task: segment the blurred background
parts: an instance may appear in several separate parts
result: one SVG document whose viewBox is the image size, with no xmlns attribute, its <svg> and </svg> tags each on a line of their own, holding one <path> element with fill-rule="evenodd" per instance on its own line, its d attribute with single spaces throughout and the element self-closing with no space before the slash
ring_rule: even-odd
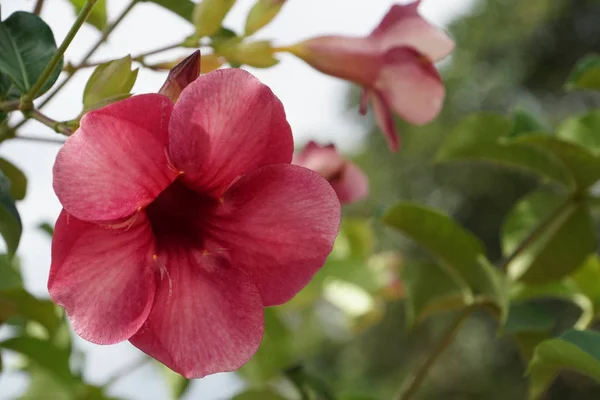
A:
<svg viewBox="0 0 600 400">
<path fill-rule="evenodd" d="M 438 119 L 425 127 L 413 127 L 398 121 L 403 143 L 400 153 L 391 153 L 371 121 L 358 116 L 358 88 L 319 73 L 295 58 L 282 56 L 279 65 L 266 70 L 250 69 L 282 99 L 299 148 L 307 141 L 332 142 L 355 159 L 370 177 L 371 193 L 367 200 L 345 208 L 346 227 L 326 268 L 294 301 L 267 315 L 268 334 L 258 356 L 238 374 L 219 374 L 192 382 L 182 399 L 229 399 L 250 383 L 276 378 L 279 369 L 299 366 L 338 393 L 368 394 L 375 399 L 390 399 L 397 395 L 404 379 L 420 365 L 451 319 L 452 313 L 432 317 L 411 331 L 408 327 L 402 296 L 402 283 L 398 280 L 404 260 L 426 257 L 409 242 L 380 225 L 375 217 L 400 199 L 410 199 L 439 208 L 455 217 L 484 241 L 492 262 L 501 258 L 498 234 L 502 220 L 514 203 L 534 186 L 533 178 L 487 165 L 463 164 L 436 166 L 430 161 L 458 119 L 474 111 L 488 110 L 511 114 L 525 109 L 550 129 L 566 116 L 600 105 L 600 97 L 589 93 L 566 93 L 561 88 L 576 61 L 590 52 L 600 53 L 600 0 L 423 0 L 420 11 L 428 20 L 447 29 L 457 44 L 454 53 L 440 65 L 448 93 L 444 110 Z M 417 397 L 421 399 L 526 399 L 525 368 L 516 347 L 509 337 L 497 338 L 495 322 L 482 314 L 470 320 L 435 367 Z M 50 264 L 50 239 L 38 226 L 43 222 L 53 223 L 61 208 L 51 189 L 51 168 L 59 145 L 12 141 L 2 144 L 0 154 L 24 169 L 29 179 L 29 193 L 19 207 L 25 229 L 19 252 L 26 287 L 38 297 L 47 297 L 46 283 Z M 289 0 L 275 21 L 256 35 L 284 46 L 314 35 L 331 34 L 365 35 L 371 31 L 395 0 Z M 154 363 L 139 363 L 144 355 L 127 342 L 113 346 L 97 346 L 75 337 L 74 345 L 80 352 L 84 381 L 101 385 L 121 372 L 126 375 L 110 386 L 109 395 L 124 399 L 168 400 L 170 389 L 163 370 Z M 131 12 L 93 59 L 107 60 L 151 50 L 178 41 L 192 33 L 190 24 L 153 4 L 142 2 Z M 80 110 L 80 96 L 92 69 L 80 72 L 46 109 L 47 114 L 58 120 L 73 118 Z M 600 387 L 578 375 L 562 374 L 547 395 L 548 399 L 600 399 Z M 30 377 L 19 370 L 18 357 L 4 357 L 4 371 L 0 376 L 0 400 L 19 398 L 29 387 Z M 60 43 L 74 19 L 74 10 L 67 0 L 47 0 L 42 16 Z M 98 31 L 85 25 L 64 58 L 75 63 L 98 37 Z M 133 93 L 156 92 L 167 74 L 141 68 Z M 239 0 L 223 25 L 239 31 L 253 0 Z M 16 10 L 32 11 L 33 0 L 0 0 L 3 19 Z M 547 305 L 560 314 L 564 325 L 571 324 L 575 313 L 567 303 L 554 302 Z M 21 132 L 41 137 L 56 138 L 55 134 L 36 122 L 28 122 Z M 336 280 L 326 279 L 342 270 L 371 271 L 378 279 L 352 276 Z M 189 48 L 156 55 L 155 61 L 168 61 L 190 53 Z M 126 6 L 123 1 L 107 0 L 110 21 Z M 356 283 L 374 281 L 369 288 Z M 0 338 L 10 334 L 3 326 Z"/>
</svg>

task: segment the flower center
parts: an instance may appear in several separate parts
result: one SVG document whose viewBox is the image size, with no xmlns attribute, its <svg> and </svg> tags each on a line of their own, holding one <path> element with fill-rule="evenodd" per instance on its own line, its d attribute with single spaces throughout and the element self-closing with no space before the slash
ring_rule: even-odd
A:
<svg viewBox="0 0 600 400">
<path fill-rule="evenodd" d="M 157 197 L 146 209 L 154 235 L 157 241 L 158 251 L 170 244 L 175 244 L 200 248 L 205 248 L 205 232 L 207 227 L 208 217 L 213 209 L 220 204 L 218 200 L 199 193 L 189 188 L 178 178 Z"/>
</svg>

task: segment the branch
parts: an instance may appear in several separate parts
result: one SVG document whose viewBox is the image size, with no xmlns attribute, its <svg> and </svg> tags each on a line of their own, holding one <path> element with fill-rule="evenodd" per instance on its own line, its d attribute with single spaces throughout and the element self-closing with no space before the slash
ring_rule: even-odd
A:
<svg viewBox="0 0 600 400">
<path fill-rule="evenodd" d="M 455 320 L 444 335 L 442 339 L 431 353 L 425 362 L 417 372 L 409 386 L 404 390 L 399 399 L 402 400 L 409 400 L 417 393 L 432 367 L 443 353 L 453 342 L 458 332 L 464 323 L 476 309 L 482 306 L 481 304 L 474 304 L 464 308 L 460 314 Z"/>
<path fill-rule="evenodd" d="M 28 92 L 21 99 L 22 104 L 31 103 L 61 61 L 66 50 L 72 41 L 78 31 L 89 16 L 95 4 L 99 0 L 87 0 L 85 4 L 65 38 L 50 61 L 40 75 L 38 79 Z"/>
<path fill-rule="evenodd" d="M 115 21 L 104 29 L 99 39 L 85 55 L 81 61 L 81 63 L 85 63 L 95 52 L 102 44 L 117 26 L 131 10 L 138 1 L 139 0 L 131 0 L 130 4 L 126 7 L 124 11 L 119 15 Z M 71 73 L 50 93 L 48 95 L 40 105 L 39 108 L 43 108 L 57 93 L 61 91 L 63 87 L 67 84 L 76 72 L 76 70 Z"/>
<path fill-rule="evenodd" d="M 172 44 L 143 53 L 132 57 L 132 60 L 143 64 L 143 59 L 148 56 L 163 52 L 177 48 L 183 44 L 181 42 L 177 42 Z M 94 67 L 114 60 L 103 60 L 105 61 L 87 62 L 83 62 L 80 64 L 75 66 L 71 65 L 65 67 L 65 70 L 72 72 L 85 68 Z"/>
<path fill-rule="evenodd" d="M 35 7 L 33 11 L 34 14 L 39 16 L 42 10 L 44 4 L 44 0 L 37 0 Z"/>
<path fill-rule="evenodd" d="M 144 356 L 130 364 L 125 366 L 125 367 L 120 369 L 114 374 L 110 377 L 104 385 L 104 388 L 108 387 L 114 384 L 115 382 L 133 372 L 146 364 L 152 360 L 150 357 L 144 355 Z"/>
<path fill-rule="evenodd" d="M 0 111 L 7 112 L 18 110 L 20 105 L 20 100 L 10 100 L 8 101 L 0 102 Z"/>
<path fill-rule="evenodd" d="M 48 126 L 58 133 L 61 133 L 67 136 L 72 135 L 72 130 L 64 123 L 54 120 L 43 114 L 37 110 L 32 110 L 23 113 L 26 118 L 34 119 Z"/>
<path fill-rule="evenodd" d="M 500 270 L 505 271 L 512 262 L 519 256 L 542 235 L 551 224 L 566 211 L 567 211 L 570 205 L 572 205 L 573 197 L 569 197 L 566 201 L 559 206 L 553 213 L 540 223 L 536 227 L 503 262 L 499 267 Z"/>
<path fill-rule="evenodd" d="M 19 135 L 12 138 L 13 139 L 32 142 L 46 143 L 51 144 L 56 144 L 61 145 L 65 143 L 65 140 L 50 138 L 46 138 L 30 136 Z"/>
</svg>

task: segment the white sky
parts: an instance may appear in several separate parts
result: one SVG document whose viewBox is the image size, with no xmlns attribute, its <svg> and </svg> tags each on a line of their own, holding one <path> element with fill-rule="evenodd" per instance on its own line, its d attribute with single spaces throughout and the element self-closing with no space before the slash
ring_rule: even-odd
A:
<svg viewBox="0 0 600 400">
<path fill-rule="evenodd" d="M 249 69 L 279 96 L 284 105 L 297 142 L 303 143 L 311 139 L 334 142 L 345 151 L 359 147 L 368 129 L 368 121 L 359 118 L 357 110 L 345 110 L 346 83 L 313 70 L 301 61 L 285 54 L 276 67 L 263 70 Z M 52 165 L 58 149 L 56 145 L 15 141 L 0 144 L 0 155 L 12 161 L 26 172 L 29 182 L 27 198 L 18 205 L 24 224 L 24 232 L 19 251 L 27 288 L 39 297 L 47 297 L 46 283 L 50 264 L 50 240 L 35 227 L 42 221 L 54 222 L 61 208 L 52 190 Z M 255 35 L 259 39 L 275 39 L 275 44 L 290 44 L 312 36 L 327 34 L 363 35 L 370 32 L 392 4 L 408 1 L 377 0 L 288 0 L 280 14 L 270 25 Z M 104 60 L 140 53 L 171 44 L 186 37 L 193 29 L 189 23 L 151 3 L 140 2 L 118 27 L 104 46 L 96 53 L 95 60 Z M 78 339 L 75 344 L 87 353 L 87 363 L 84 371 L 86 380 L 100 385 L 115 372 L 138 358 L 141 353 L 127 342 L 112 346 L 99 346 Z M 161 377 L 153 366 L 147 365 L 114 385 L 113 395 L 132 400 L 162 400 L 170 398 Z M 43 111 L 56 120 L 72 119 L 80 112 L 83 88 L 93 69 L 78 73 L 61 93 Z M 240 382 L 229 374 L 217 374 L 194 383 L 186 398 L 208 400 L 227 399 L 240 388 Z M 420 10 L 431 22 L 442 26 L 466 10 L 474 0 L 423 0 Z M 47 0 L 42 16 L 52 29 L 59 45 L 74 20 L 75 15 L 68 0 Z M 67 51 L 66 60 L 76 62 L 98 38 L 99 32 L 92 27 L 84 26 Z M 12 399 L 26 386 L 26 378 L 16 373 L 0 375 L 0 400 Z M 156 92 L 164 81 L 166 74 L 140 69 L 133 93 Z M 227 26 L 239 31 L 254 0 L 239 0 L 225 20 Z M 0 0 L 3 20 L 17 10 L 32 11 L 34 0 Z M 55 133 L 34 121 L 25 125 L 20 133 L 48 137 L 58 137 Z M 108 0 L 109 22 L 128 4 L 129 0 Z M 149 60 L 164 61 L 191 53 L 191 48 L 167 53 Z"/>
</svg>

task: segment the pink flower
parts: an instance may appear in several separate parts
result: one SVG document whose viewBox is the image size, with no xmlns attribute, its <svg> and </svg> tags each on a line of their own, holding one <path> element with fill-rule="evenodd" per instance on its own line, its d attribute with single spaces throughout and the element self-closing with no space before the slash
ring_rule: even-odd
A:
<svg viewBox="0 0 600 400">
<path fill-rule="evenodd" d="M 367 103 L 371 101 L 377 122 L 386 135 L 390 148 L 394 151 L 398 150 L 399 144 L 392 112 L 394 111 L 407 121 L 414 124 L 426 124 L 438 115 L 442 107 L 445 91 L 440 77 L 432 63 L 448 55 L 454 47 L 453 41 L 442 31 L 432 26 L 420 16 L 417 9 L 421 0 L 405 5 L 394 5 L 385 16 L 377 28 L 367 37 L 324 36 L 310 39 L 289 48 L 290 51 L 321 72 L 354 82 L 364 87 L 361 102 L 361 113 L 366 113 Z"/>
<path fill-rule="evenodd" d="M 80 127 L 61 148 L 54 167 L 54 189 L 64 208 L 57 221 L 52 250 L 52 263 L 48 286 L 52 299 L 65 308 L 75 331 L 85 339 L 98 344 L 111 344 L 126 340 L 189 379 L 239 368 L 256 352 L 263 333 L 263 307 L 281 304 L 289 300 L 309 282 L 330 252 L 339 227 L 341 207 L 331 186 L 314 171 L 290 164 L 293 150 L 292 135 L 281 103 L 268 88 L 242 69 L 225 69 L 200 76 L 183 90 L 176 104 L 161 94 L 138 95 L 84 115 Z"/>
<path fill-rule="evenodd" d="M 343 204 L 349 204 L 360 200 L 367 196 L 369 191 L 369 183 L 367 178 L 363 172 L 353 163 L 344 159 L 333 144 L 325 146 L 321 146 L 311 140 L 302 151 L 294 156 L 292 162 L 294 164 L 299 165 L 317 172 L 331 184 L 337 195 L 339 200 Z"/>
</svg>

